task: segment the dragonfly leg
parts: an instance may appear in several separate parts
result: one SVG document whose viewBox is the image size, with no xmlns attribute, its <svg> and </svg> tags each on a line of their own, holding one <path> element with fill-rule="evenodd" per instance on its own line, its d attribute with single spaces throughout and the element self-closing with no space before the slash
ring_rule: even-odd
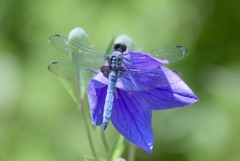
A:
<svg viewBox="0 0 240 161">
<path fill-rule="evenodd" d="M 102 66 L 101 69 L 101 71 L 106 78 L 110 77 L 109 76 L 110 70 L 108 66 Z"/>
<path fill-rule="evenodd" d="M 131 60 L 124 57 L 124 61 L 125 60 L 128 62 L 132 61 Z"/>
<path fill-rule="evenodd" d="M 118 67 L 117 70 L 118 71 L 117 74 L 117 78 L 121 77 L 125 71 L 125 68 L 123 67 Z"/>
</svg>

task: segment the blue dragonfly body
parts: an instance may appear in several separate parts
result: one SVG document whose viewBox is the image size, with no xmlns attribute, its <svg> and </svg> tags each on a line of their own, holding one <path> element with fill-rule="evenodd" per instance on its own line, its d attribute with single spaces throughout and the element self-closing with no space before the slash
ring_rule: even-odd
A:
<svg viewBox="0 0 240 161">
<path fill-rule="evenodd" d="M 101 69 L 101 71 L 105 77 L 107 77 L 109 81 L 108 82 L 108 86 L 107 93 L 105 101 L 103 119 L 103 130 L 105 130 L 106 129 L 110 119 L 111 115 L 112 107 L 113 105 L 114 95 L 116 84 L 118 78 L 121 77 L 125 70 L 123 66 L 122 68 L 123 58 L 124 60 L 123 52 L 127 51 L 126 50 L 126 46 L 123 44 L 118 43 L 120 44 L 114 44 L 114 51 L 109 57 L 107 66 L 103 66 Z"/>
<path fill-rule="evenodd" d="M 79 76 L 89 75 L 88 79 L 91 79 L 92 77 L 100 72 L 108 79 L 107 83 L 108 87 L 105 102 L 103 116 L 103 131 L 107 128 L 111 115 L 112 108 L 114 101 L 114 95 L 118 79 L 124 85 L 121 89 L 128 91 L 138 91 L 151 89 L 157 87 L 164 87 L 170 83 L 166 80 L 159 80 L 165 76 L 159 68 L 154 68 L 150 70 L 140 69 L 134 66 L 136 64 L 130 55 L 134 53 L 128 50 L 126 52 L 126 47 L 123 43 L 118 43 L 114 45 L 114 51 L 109 55 L 103 53 L 88 47 L 86 47 L 73 41 L 68 41 L 68 39 L 60 35 L 52 35 L 49 39 L 49 41 L 53 46 L 69 56 L 72 61 L 68 63 L 54 62 L 48 66 L 49 71 L 55 74 L 68 80 L 73 81 L 77 84 L 85 86 L 88 84 L 88 80 L 80 81 Z M 141 60 L 147 60 L 147 57 L 153 57 L 160 60 L 166 61 L 166 64 L 174 62 L 179 60 L 184 57 L 188 53 L 187 49 L 182 46 L 174 46 L 172 47 L 164 48 L 153 51 L 147 54 L 140 54 Z M 181 79 L 179 76 L 179 82 Z"/>
</svg>

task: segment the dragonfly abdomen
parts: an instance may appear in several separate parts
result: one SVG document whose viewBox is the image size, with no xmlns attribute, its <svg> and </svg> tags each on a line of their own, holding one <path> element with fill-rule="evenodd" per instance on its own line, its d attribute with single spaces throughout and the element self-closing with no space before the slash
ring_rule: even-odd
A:
<svg viewBox="0 0 240 161">
<path fill-rule="evenodd" d="M 117 78 L 117 71 L 113 70 L 110 73 L 108 79 L 109 77 L 108 86 L 107 93 L 105 101 L 103 117 L 103 129 L 104 131 L 107 127 L 111 116 L 112 107 L 114 98 L 114 94 L 116 86 Z"/>
</svg>

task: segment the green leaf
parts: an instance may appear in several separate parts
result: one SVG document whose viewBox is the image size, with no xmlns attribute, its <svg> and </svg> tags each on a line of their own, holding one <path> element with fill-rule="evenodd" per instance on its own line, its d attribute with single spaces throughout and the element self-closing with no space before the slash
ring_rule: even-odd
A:
<svg viewBox="0 0 240 161">
<path fill-rule="evenodd" d="M 105 159 L 99 158 L 101 159 L 91 157 L 89 156 L 84 156 L 84 160 L 82 161 L 108 161 Z"/>
<path fill-rule="evenodd" d="M 60 81 L 68 92 L 72 98 L 78 105 L 83 104 L 79 102 L 81 101 L 82 102 L 86 96 L 86 93 L 87 87 L 83 86 L 80 86 L 78 83 L 69 81 L 63 78 L 59 77 L 58 77 Z M 79 78 L 83 79 L 84 81 L 87 80 L 83 77 L 80 77 L 79 75 Z M 88 106 L 87 104 L 83 106 Z"/>
<path fill-rule="evenodd" d="M 122 135 L 119 135 L 119 136 L 114 143 L 112 149 L 111 147 L 110 157 L 110 161 L 116 161 L 119 157 L 120 159 L 120 157 L 123 153 L 125 149 L 124 138 Z"/>
<path fill-rule="evenodd" d="M 60 77 L 57 77 L 61 80 L 60 81 L 68 92 L 74 101 L 78 104 L 78 100 L 76 96 L 78 95 L 76 89 L 77 88 L 73 86 L 77 86 L 75 85 L 72 83 L 71 83 L 65 79 Z"/>
</svg>

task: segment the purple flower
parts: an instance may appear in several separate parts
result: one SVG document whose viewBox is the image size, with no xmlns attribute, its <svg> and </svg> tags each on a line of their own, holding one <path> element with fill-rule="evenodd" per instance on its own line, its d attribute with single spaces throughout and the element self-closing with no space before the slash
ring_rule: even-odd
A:
<svg viewBox="0 0 240 161">
<path fill-rule="evenodd" d="M 135 75 L 131 72 L 127 70 L 125 72 L 117 81 L 115 95 L 113 103 L 111 119 L 112 123 L 117 130 L 128 140 L 147 151 L 149 153 L 151 153 L 153 146 L 153 139 L 154 141 L 153 131 L 151 126 L 152 110 L 159 110 L 187 106 L 199 100 L 192 91 L 176 73 L 162 65 L 169 62 L 156 59 L 146 54 L 138 52 L 132 52 L 128 50 L 130 62 L 125 60 L 124 62 L 139 74 Z M 103 114 L 108 81 L 106 77 L 104 77 L 102 73 L 98 73 L 89 83 L 88 90 L 88 97 L 91 111 L 92 123 L 97 126 L 103 124 Z"/>
</svg>

